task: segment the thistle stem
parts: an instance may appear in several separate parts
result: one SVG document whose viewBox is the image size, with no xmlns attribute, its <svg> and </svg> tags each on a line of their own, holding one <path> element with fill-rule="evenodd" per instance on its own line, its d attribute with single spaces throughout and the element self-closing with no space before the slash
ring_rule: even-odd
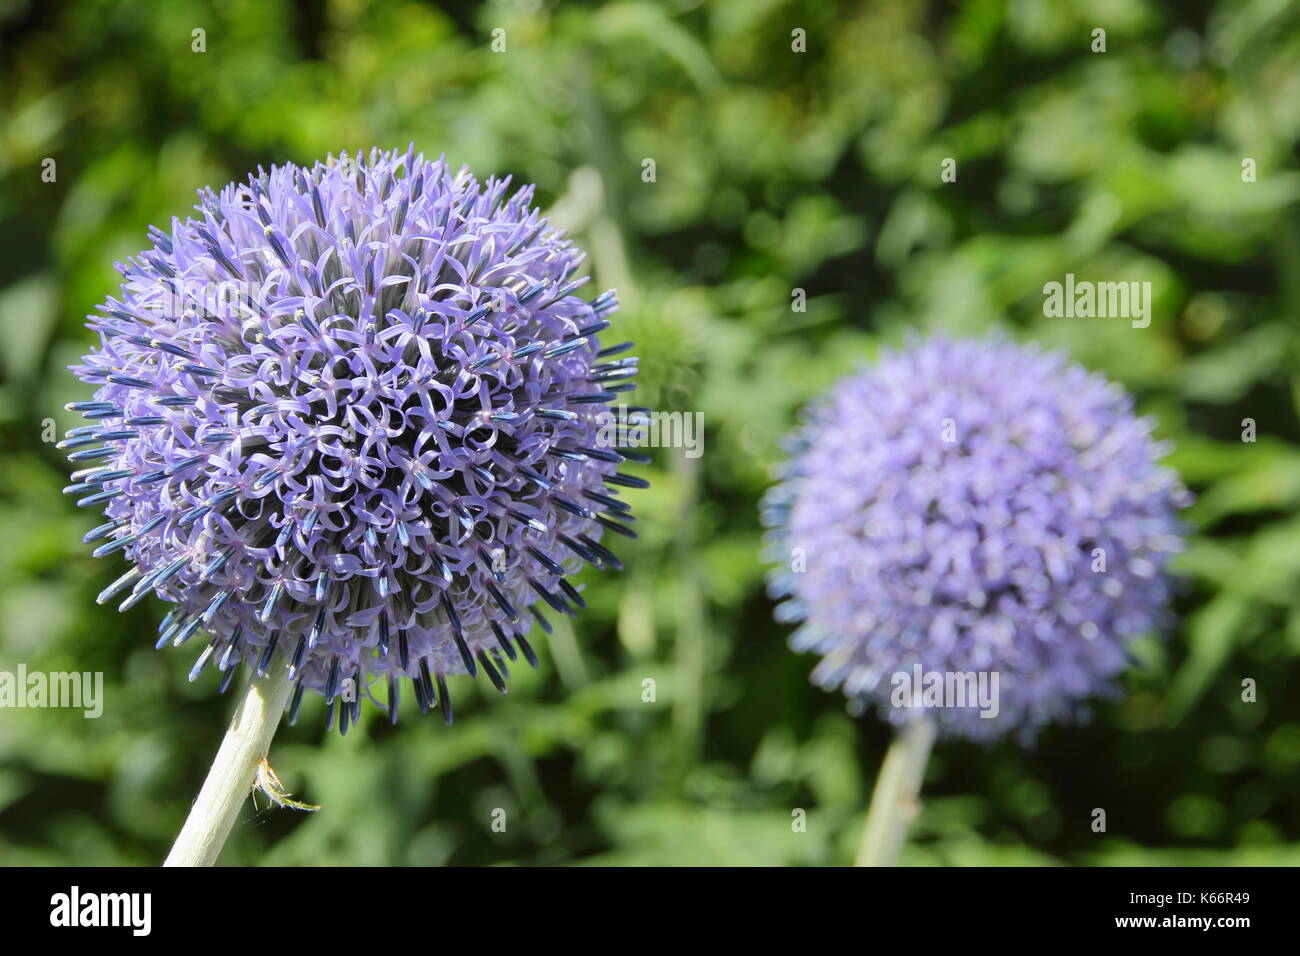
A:
<svg viewBox="0 0 1300 956">
<path fill-rule="evenodd" d="M 254 783 L 259 764 L 266 755 L 293 686 L 284 666 L 276 666 L 264 677 L 255 676 L 250 680 L 207 776 L 164 866 L 210 866 L 214 864 Z"/>
<path fill-rule="evenodd" d="M 896 735 L 887 753 L 876 783 L 854 866 L 893 866 L 904 843 L 909 824 L 919 811 L 919 793 L 937 728 L 933 718 L 923 717 L 908 722 Z"/>
</svg>

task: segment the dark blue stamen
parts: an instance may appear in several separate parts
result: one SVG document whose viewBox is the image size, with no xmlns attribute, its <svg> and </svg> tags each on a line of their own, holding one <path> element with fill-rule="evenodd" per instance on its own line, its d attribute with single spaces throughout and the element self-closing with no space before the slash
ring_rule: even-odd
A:
<svg viewBox="0 0 1300 956">
<path fill-rule="evenodd" d="M 176 635 L 173 641 L 173 646 L 180 646 L 187 642 L 198 630 L 203 622 L 201 618 L 195 617 L 182 627 Z"/>
<path fill-rule="evenodd" d="M 563 567 L 539 549 L 531 545 L 527 545 L 525 549 L 549 571 L 556 575 L 562 576 L 566 573 Z"/>
<path fill-rule="evenodd" d="M 571 513 L 585 518 L 589 518 L 593 516 L 593 512 L 581 505 L 561 495 L 552 495 L 550 499 L 553 503 L 562 509 Z"/>
<path fill-rule="evenodd" d="M 232 596 L 232 591 L 223 589 L 211 600 L 203 614 L 203 620 L 209 624 L 213 622 L 223 606 L 229 601 Z"/>
<path fill-rule="evenodd" d="M 479 650 L 477 654 L 477 660 L 489 680 L 498 691 L 504 695 L 507 691 L 507 686 L 501 675 L 493 665 L 487 655 L 483 650 Z"/>
<path fill-rule="evenodd" d="M 637 539 L 639 535 L 631 529 L 603 515 L 596 515 L 595 518 L 601 525 L 619 534 L 630 539 Z M 627 520 L 635 520 L 627 515 L 622 516 Z"/>
<path fill-rule="evenodd" d="M 562 577 L 558 579 L 557 584 L 577 607 L 585 609 L 587 606 L 585 601 L 575 587 L 565 578 Z"/>
<path fill-rule="evenodd" d="M 397 725 L 399 720 L 400 698 L 398 679 L 394 676 L 388 678 L 388 712 L 391 725 Z"/>
<path fill-rule="evenodd" d="M 107 376 L 107 380 L 112 383 L 135 388 L 150 388 L 154 387 L 154 383 L 145 379 L 129 376 L 115 374 Z"/>
<path fill-rule="evenodd" d="M 85 461 L 92 461 L 112 457 L 118 454 L 118 449 L 106 447 L 75 452 L 67 456 L 69 462 L 77 463 Z M 98 441 L 98 439 L 89 439 L 92 443 Z"/>
<path fill-rule="evenodd" d="M 621 454 L 607 449 L 598 449 L 583 447 L 578 450 L 590 457 L 607 462 L 617 464 L 621 464 L 625 459 Z"/>
<path fill-rule="evenodd" d="M 587 346 L 589 342 L 588 338 L 584 337 L 563 342 L 548 349 L 544 353 L 544 358 L 548 359 L 554 359 Z"/>
<path fill-rule="evenodd" d="M 199 581 L 206 581 L 223 568 L 230 558 L 232 554 L 232 550 L 228 549 L 215 556 L 203 570 L 200 575 Z"/>
<path fill-rule="evenodd" d="M 600 559 L 593 552 L 579 544 L 566 534 L 559 534 L 558 539 L 581 558 L 595 566 L 599 567 L 601 563 Z"/>
<path fill-rule="evenodd" d="M 231 683 L 237 668 L 240 662 L 236 661 L 234 666 L 231 667 L 224 672 L 218 687 L 219 694 L 225 694 Z"/>
<path fill-rule="evenodd" d="M 185 470 L 206 461 L 206 456 L 196 456 L 186 459 L 184 459 L 170 466 L 164 470 L 164 474 L 168 477 L 174 476 Z"/>
<path fill-rule="evenodd" d="M 503 612 L 511 622 L 518 622 L 520 618 L 517 612 L 511 603 L 499 589 L 491 582 L 485 582 L 486 587 L 491 595 Z"/>
<path fill-rule="evenodd" d="M 129 546 L 137 540 L 137 535 L 133 534 L 128 534 L 97 548 L 92 551 L 92 557 L 97 558 L 103 557 Z"/>
<path fill-rule="evenodd" d="M 545 588 L 533 578 L 529 577 L 526 580 L 532 589 L 556 612 L 572 616 L 572 609 L 560 598 Z"/>
<path fill-rule="evenodd" d="M 308 636 L 308 647 L 314 650 L 323 634 L 326 610 L 322 607 L 318 612 Z"/>
<path fill-rule="evenodd" d="M 297 722 L 305 688 L 302 683 L 298 683 L 294 689 L 288 714 L 288 725 L 293 726 Z"/>
<path fill-rule="evenodd" d="M 325 688 L 325 696 L 327 704 L 332 704 L 337 693 L 339 678 L 339 658 L 332 655 Z"/>
<path fill-rule="evenodd" d="M 597 555 L 603 563 L 613 570 L 621 570 L 623 566 L 617 557 L 605 547 L 584 534 L 579 534 L 578 540 Z"/>
<path fill-rule="evenodd" d="M 545 633 L 548 635 L 553 635 L 553 628 L 548 619 L 538 610 L 534 607 L 530 607 L 529 611 L 541 626 Z"/>
<path fill-rule="evenodd" d="M 194 355 L 183 348 L 172 343 L 162 341 L 154 338 L 149 344 L 154 348 L 185 359 L 194 360 Z"/>
<path fill-rule="evenodd" d="M 552 483 L 536 471 L 530 468 L 521 466 L 516 469 L 523 477 L 539 486 L 546 491 L 552 487 Z"/>
<path fill-rule="evenodd" d="M 519 649 L 531 667 L 536 668 L 538 665 L 538 658 L 534 650 L 523 634 L 515 634 L 515 640 L 518 645 Z M 549 624 L 541 614 L 535 611 L 533 613 L 543 625 L 547 632 L 551 633 Z"/>
<path fill-rule="evenodd" d="M 97 595 L 96 602 L 102 605 L 122 591 L 128 585 L 140 577 L 143 573 L 139 567 L 133 567 Z"/>
<path fill-rule="evenodd" d="M 490 625 L 496 636 L 498 644 L 512 662 L 517 659 L 517 653 L 510 641 L 508 636 L 504 630 L 497 621 L 491 620 Z"/>
<path fill-rule="evenodd" d="M 98 526 L 83 536 L 83 542 L 90 543 L 101 539 L 107 536 L 117 529 L 129 523 L 129 519 L 123 518 Z"/>
<path fill-rule="evenodd" d="M 120 489 L 106 490 L 77 501 L 76 506 L 80 508 L 94 505 L 117 498 L 123 494 L 123 490 L 119 488 Z"/>
<path fill-rule="evenodd" d="M 543 280 L 535 283 L 516 299 L 520 305 L 526 304 L 534 298 L 546 287 L 547 283 Z"/>
<path fill-rule="evenodd" d="M 256 671 L 258 677 L 264 677 L 272 659 L 279 640 L 280 635 L 277 633 L 272 636 L 263 650 L 259 658 Z"/>
<path fill-rule="evenodd" d="M 438 697 L 440 701 L 442 713 L 445 723 L 450 726 L 453 722 L 454 717 L 451 700 L 443 675 L 440 672 L 436 677 L 438 692 Z"/>
<path fill-rule="evenodd" d="M 583 494 L 590 499 L 604 506 L 605 510 L 616 512 L 626 512 L 630 511 L 631 505 L 618 499 L 595 491 L 587 490 Z"/>
<path fill-rule="evenodd" d="M 242 627 L 236 626 L 229 642 L 223 652 L 218 664 L 219 669 L 224 672 L 231 668 L 232 661 L 238 661 L 239 647 L 242 637 Z"/>
<path fill-rule="evenodd" d="M 441 598 L 441 604 L 452 628 L 454 640 L 467 671 L 471 677 L 477 677 L 477 665 L 464 637 L 460 619 L 448 596 L 444 593 Z"/>
<path fill-rule="evenodd" d="M 555 446 L 548 451 L 549 455 L 566 461 L 579 462 L 587 461 L 587 456 L 583 453 Z"/>
<path fill-rule="evenodd" d="M 215 641 L 207 646 L 199 657 L 189 673 L 188 678 L 189 682 L 193 682 L 197 680 L 212 658 L 216 649 Z"/>
<path fill-rule="evenodd" d="M 632 476 L 619 472 L 604 476 L 604 481 L 608 484 L 612 484 L 632 488 L 643 489 L 649 487 L 649 482 L 643 478 Z"/>
<path fill-rule="evenodd" d="M 275 608 L 283 591 L 283 582 L 277 582 L 271 589 L 261 609 L 259 616 L 259 620 L 263 623 L 269 623 L 274 613 Z"/>
<path fill-rule="evenodd" d="M 294 652 L 292 656 L 289 668 L 288 676 L 290 680 L 295 680 L 300 672 L 307 649 L 307 641 L 305 636 L 300 635 L 295 646 Z"/>
</svg>

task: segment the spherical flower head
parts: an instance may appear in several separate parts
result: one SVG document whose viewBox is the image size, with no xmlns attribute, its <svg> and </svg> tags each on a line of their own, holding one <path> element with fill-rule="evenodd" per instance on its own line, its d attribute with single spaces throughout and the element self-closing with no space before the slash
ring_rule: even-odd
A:
<svg viewBox="0 0 1300 956">
<path fill-rule="evenodd" d="M 209 637 L 191 679 L 211 663 L 224 673 L 223 689 L 242 660 L 261 673 L 284 666 L 295 683 L 294 714 L 306 688 L 342 702 L 339 727 L 345 731 L 377 678 L 387 680 L 387 709 L 397 719 L 400 679 L 410 679 L 420 711 L 439 706 L 450 720 L 446 675 L 482 672 L 503 691 L 508 659 L 536 660 L 525 635 L 541 604 L 566 615 L 585 602 L 567 577 L 584 564 L 616 569 L 618 559 L 599 542 L 604 528 L 632 534 L 619 520 L 629 510 L 614 488 L 645 483 L 618 470 L 624 459 L 609 436 L 607 403 L 632 386 L 635 358 L 609 359 L 631 343 L 601 349 L 599 338 L 617 304 L 613 292 L 579 298 L 581 253 L 531 207 L 532 187 L 508 194 L 509 179 L 482 182 L 410 151 L 334 157 L 309 169 L 286 164 L 200 196 L 199 216 L 150 233 L 154 246 L 121 266 L 123 286 L 89 321 L 102 343 L 73 371 L 98 387 L 93 400 L 72 405 L 92 421 L 62 443 L 84 468 L 73 476 L 80 506 L 103 506 L 108 522 L 89 534 L 98 555 L 121 551 L 133 567 L 99 597 L 129 607 L 153 592 L 176 605 L 162 625 L 159 645 Z"/>
<path fill-rule="evenodd" d="M 1113 678 L 1129 663 L 1129 643 L 1167 623 L 1166 558 L 1182 544 L 1176 513 L 1188 496 L 1173 472 L 1157 464 L 1165 449 L 1151 440 L 1151 421 L 1136 417 L 1124 390 L 1058 355 L 1008 342 L 934 339 L 882 357 L 876 366 L 839 382 L 791 440 L 792 456 L 764 505 L 772 559 L 782 563 L 770 580 L 781 620 L 801 623 L 791 640 L 796 649 L 820 654 L 813 681 L 828 689 L 841 688 L 858 706 L 871 706 L 895 725 L 929 713 L 947 735 L 987 740 L 1015 730 L 1024 742 L 1054 718 L 1084 716 L 1084 699 L 1113 689 Z"/>
</svg>

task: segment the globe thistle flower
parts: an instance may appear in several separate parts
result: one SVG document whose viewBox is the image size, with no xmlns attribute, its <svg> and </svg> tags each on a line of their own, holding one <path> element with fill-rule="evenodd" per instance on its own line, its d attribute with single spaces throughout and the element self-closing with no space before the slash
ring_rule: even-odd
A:
<svg viewBox="0 0 1300 956">
<path fill-rule="evenodd" d="M 1152 422 L 1134 416 L 1131 399 L 1118 387 L 1055 354 L 1003 341 L 954 341 L 934 339 L 882 357 L 876 366 L 841 381 L 810 414 L 791 442 L 792 456 L 764 504 L 772 558 L 785 566 L 769 578 L 780 620 L 799 623 L 791 645 L 821 655 L 813 680 L 900 725 L 918 716 L 914 708 L 896 706 L 894 675 L 998 673 L 998 715 L 990 719 L 971 706 L 934 710 L 941 732 L 984 740 L 1015 730 L 1026 741 L 1051 719 L 1083 715 L 1083 700 L 1110 689 L 1112 679 L 1129 663 L 1129 642 L 1167 622 L 1165 559 L 1181 545 L 1176 509 L 1188 499 L 1174 472 L 1157 464 L 1165 449 L 1151 439 Z"/>
<path fill-rule="evenodd" d="M 246 182 L 199 192 L 198 217 L 149 232 L 154 246 L 119 266 L 123 287 L 87 321 L 102 341 L 73 371 L 98 388 L 92 400 L 70 406 L 92 420 L 61 443 L 81 469 L 68 489 L 83 507 L 103 506 L 106 522 L 86 536 L 99 556 L 121 551 L 132 567 L 99 596 L 128 608 L 152 593 L 175 605 L 160 627 L 159 646 L 210 637 L 190 677 L 215 664 L 225 687 L 241 660 L 261 674 L 284 667 L 294 685 L 291 722 L 307 688 L 325 696 L 330 724 L 341 685 L 350 678 L 358 692 L 339 709 L 344 733 L 376 678 L 387 684 L 386 708 L 397 721 L 401 680 L 409 680 L 420 712 L 438 707 L 451 720 L 447 675 L 482 672 L 502 692 L 509 660 L 537 661 L 526 635 L 532 620 L 547 625 L 541 606 L 569 615 L 585 602 L 568 577 L 583 565 L 620 567 L 600 538 L 606 528 L 632 537 L 619 488 L 645 485 L 618 469 L 629 457 L 597 439 L 605 404 L 632 386 L 635 358 L 611 358 L 631 345 L 600 345 L 617 303 L 614 292 L 580 298 L 582 253 L 533 208 L 531 186 L 508 194 L 509 179 L 479 181 L 409 150 L 261 169 Z"/>
</svg>

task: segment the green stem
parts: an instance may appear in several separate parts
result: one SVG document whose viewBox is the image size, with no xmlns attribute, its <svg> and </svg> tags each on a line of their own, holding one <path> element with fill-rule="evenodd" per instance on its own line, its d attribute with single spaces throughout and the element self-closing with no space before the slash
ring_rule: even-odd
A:
<svg viewBox="0 0 1300 956">
<path fill-rule="evenodd" d="M 289 680 L 286 666 L 277 666 L 267 675 L 250 681 L 192 809 L 164 865 L 169 866 L 210 866 L 214 864 L 255 781 L 259 765 L 266 755 L 293 686 Z"/>
<path fill-rule="evenodd" d="M 905 839 L 908 826 L 919 810 L 919 793 L 937 728 L 932 718 L 922 717 L 909 722 L 896 734 L 883 763 L 873 794 L 855 864 L 859 866 L 894 866 Z"/>
<path fill-rule="evenodd" d="M 677 631 L 673 723 L 677 745 L 675 749 L 679 783 L 698 759 L 706 714 L 707 615 L 696 551 L 696 513 L 699 491 L 699 459 L 686 457 L 679 449 L 673 453 L 672 464 L 681 484 L 675 555 L 679 571 L 675 598 Z"/>
</svg>

